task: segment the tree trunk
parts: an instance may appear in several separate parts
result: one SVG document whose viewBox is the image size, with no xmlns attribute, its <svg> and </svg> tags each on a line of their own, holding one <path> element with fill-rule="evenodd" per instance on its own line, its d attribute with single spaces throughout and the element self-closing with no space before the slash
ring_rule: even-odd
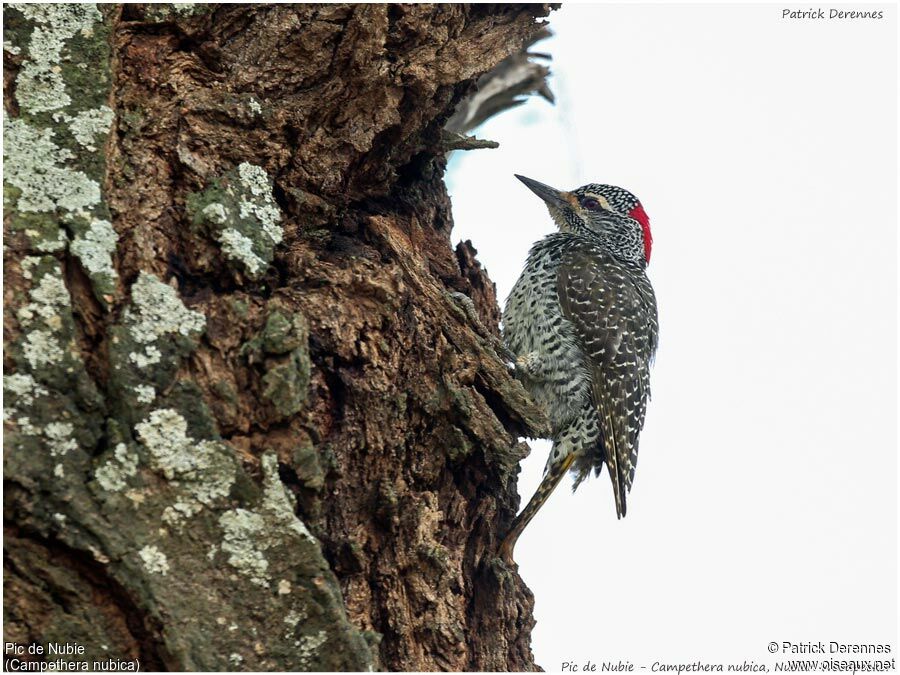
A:
<svg viewBox="0 0 900 675">
<path fill-rule="evenodd" d="M 480 75 L 519 50 L 540 28 L 547 5 L 197 5 L 23 5 L 4 8 L 5 261 L 4 641 L 46 650 L 20 658 L 56 660 L 47 649 L 67 642 L 84 648 L 67 661 L 135 660 L 153 669 L 364 670 L 531 670 L 532 596 L 519 577 L 495 557 L 497 542 L 516 511 L 516 463 L 528 450 L 516 438 L 539 433 L 544 419 L 494 351 L 499 313 L 493 288 L 468 244 L 450 248 L 451 213 L 444 185 L 445 123 Z"/>
</svg>

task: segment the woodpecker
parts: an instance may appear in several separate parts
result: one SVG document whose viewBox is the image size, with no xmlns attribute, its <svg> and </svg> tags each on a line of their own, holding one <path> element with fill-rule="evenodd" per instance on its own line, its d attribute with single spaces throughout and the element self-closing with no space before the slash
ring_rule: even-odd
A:
<svg viewBox="0 0 900 675">
<path fill-rule="evenodd" d="M 503 316 L 503 338 L 515 358 L 515 375 L 548 414 L 553 445 L 539 488 L 512 525 L 501 546 L 501 556 L 510 565 L 517 538 L 570 469 L 575 476 L 573 491 L 592 471 L 598 476 L 605 463 L 610 476 L 618 519 L 626 515 L 626 496 L 634 478 L 639 439 L 650 394 L 649 369 L 657 347 L 658 327 L 655 294 L 646 273 L 652 246 L 649 219 L 637 197 L 621 187 L 591 183 L 566 193 L 532 179 L 515 176 L 544 201 L 559 230 L 533 245 L 523 271 L 508 298 Z"/>
</svg>

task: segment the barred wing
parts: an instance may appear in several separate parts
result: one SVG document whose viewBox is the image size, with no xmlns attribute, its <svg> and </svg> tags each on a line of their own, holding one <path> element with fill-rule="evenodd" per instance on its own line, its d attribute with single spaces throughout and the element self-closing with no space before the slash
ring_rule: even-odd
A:
<svg viewBox="0 0 900 675">
<path fill-rule="evenodd" d="M 597 411 L 602 435 L 602 448 L 598 448 L 593 457 L 593 467 L 598 474 L 605 461 L 612 481 L 618 516 L 623 517 L 626 511 L 626 493 L 632 486 L 637 459 L 639 434 L 643 426 L 649 394 L 649 368 L 657 343 L 657 318 L 655 296 L 646 275 L 638 266 L 625 263 L 594 247 L 572 249 L 565 254 L 559 269 L 558 290 L 563 316 L 571 322 L 584 353 L 592 382 L 593 403 Z"/>
</svg>

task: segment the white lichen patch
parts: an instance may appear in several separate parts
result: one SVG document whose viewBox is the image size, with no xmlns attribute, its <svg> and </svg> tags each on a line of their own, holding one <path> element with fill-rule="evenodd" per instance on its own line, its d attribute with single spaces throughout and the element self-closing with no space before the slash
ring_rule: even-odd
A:
<svg viewBox="0 0 900 675">
<path fill-rule="evenodd" d="M 154 346 L 150 345 L 142 352 L 135 352 L 129 355 L 130 359 L 141 369 L 160 362 L 161 358 L 161 352 Z"/>
<path fill-rule="evenodd" d="M 192 447 L 195 441 L 187 435 L 187 423 L 181 414 L 172 409 L 159 409 L 150 413 L 148 418 L 135 426 L 139 439 L 149 450 L 153 459 L 154 468 L 162 472 L 167 479 L 172 480 L 179 476 L 196 471 L 196 458 Z"/>
<path fill-rule="evenodd" d="M 265 271 L 274 254 L 274 246 L 283 240 L 283 228 L 279 225 L 282 215 L 274 198 L 272 182 L 262 167 L 244 162 L 205 192 L 195 196 L 194 217 L 200 216 L 200 220 L 210 226 L 214 237 L 220 243 L 225 258 L 237 262 L 252 278 Z M 251 108 L 253 103 L 262 111 L 258 103 L 251 99 Z M 216 200 L 200 206 L 209 198 Z"/>
<path fill-rule="evenodd" d="M 219 522 L 224 534 L 221 550 L 228 555 L 228 562 L 239 572 L 249 578 L 251 582 L 264 588 L 270 586 L 267 578 L 268 562 L 263 553 L 271 544 L 265 536 L 266 522 L 262 515 L 243 509 L 235 509 L 226 512 L 220 517 Z"/>
<path fill-rule="evenodd" d="M 156 395 L 156 391 L 154 387 L 150 385 L 139 384 L 135 386 L 135 391 L 137 402 L 147 404 L 154 402 Z"/>
<path fill-rule="evenodd" d="M 64 315 L 69 311 L 70 303 L 69 293 L 64 283 L 57 263 L 53 261 L 54 267 L 44 272 L 29 291 L 29 302 L 21 307 L 15 314 L 26 334 L 22 343 L 23 353 L 31 368 L 36 370 L 45 366 L 61 363 L 68 351 L 71 355 L 73 347 L 69 341 L 63 341 L 59 334 L 64 324 Z"/>
<path fill-rule="evenodd" d="M 61 112 L 54 113 L 53 117 L 56 122 L 65 122 L 68 126 L 76 141 L 89 152 L 97 152 L 96 144 L 100 137 L 104 137 L 110 130 L 114 117 L 114 111 L 104 104 L 100 108 L 84 110 L 78 113 L 74 117 Z"/>
<path fill-rule="evenodd" d="M 227 220 L 227 213 L 225 207 L 222 203 L 215 202 L 207 205 L 202 212 L 208 219 L 217 224 L 224 224 Z"/>
<path fill-rule="evenodd" d="M 222 250 L 228 258 L 241 262 L 251 274 L 255 274 L 260 270 L 265 268 L 266 262 L 254 253 L 252 240 L 246 237 L 236 230 L 231 228 L 226 228 L 217 234 L 218 241 L 222 244 Z"/>
<path fill-rule="evenodd" d="M 27 256 L 21 261 L 22 277 L 28 280 L 33 280 L 33 270 L 41 261 L 41 257 L 37 256 Z"/>
<path fill-rule="evenodd" d="M 30 332 L 26 337 L 23 346 L 23 352 L 26 359 L 32 368 L 37 369 L 47 365 L 53 365 L 61 362 L 65 354 L 58 341 L 50 331 L 37 329 Z"/>
<path fill-rule="evenodd" d="M 95 475 L 98 484 L 107 491 L 121 491 L 127 486 L 127 478 L 136 475 L 139 461 L 138 455 L 134 452 L 130 452 L 127 445 L 119 442 L 114 451 L 113 458 L 96 470 Z"/>
<path fill-rule="evenodd" d="M 41 233 L 30 228 L 25 230 L 25 234 L 29 236 L 34 243 L 35 247 L 38 251 L 49 253 L 64 250 L 69 242 L 68 236 L 61 227 L 57 232 L 55 238 L 49 238 L 43 237 Z"/>
<path fill-rule="evenodd" d="M 186 308 L 173 288 L 165 284 L 152 274 L 142 272 L 132 288 L 132 304 L 125 311 L 125 321 L 132 338 L 140 345 L 144 345 L 143 350 L 132 353 L 128 357 L 141 368 L 160 362 L 161 353 L 154 343 L 162 337 L 168 335 L 192 336 L 202 331 L 205 327 L 205 316 L 201 313 Z"/>
<path fill-rule="evenodd" d="M 165 509 L 162 516 L 162 520 L 166 525 L 178 528 L 182 527 L 186 519 L 193 517 L 202 511 L 202 506 L 198 501 L 187 498 L 178 498 L 173 505 Z"/>
<path fill-rule="evenodd" d="M 17 55 L 21 52 L 21 48 L 13 44 L 8 40 L 3 40 L 3 50 L 13 55 Z"/>
<path fill-rule="evenodd" d="M 89 275 L 102 277 L 109 281 L 117 279 L 117 273 L 113 265 L 113 256 L 115 252 L 118 240 L 118 235 L 109 221 L 100 219 L 93 219 L 87 231 L 80 235 L 76 236 L 71 245 L 71 250 L 79 259 Z"/>
<path fill-rule="evenodd" d="M 79 213 L 99 203 L 101 199 L 100 184 L 81 171 L 71 169 L 63 165 L 64 161 L 74 157 L 68 149 L 60 147 L 53 141 L 54 133 L 52 129 L 38 129 L 19 118 L 12 119 L 4 117 L 4 180 L 21 191 L 15 207 L 22 212 L 48 212 L 58 210 Z"/>
<path fill-rule="evenodd" d="M 283 236 L 283 229 L 276 224 L 281 220 L 280 211 L 274 199 L 269 178 L 264 169 L 259 166 L 245 162 L 238 165 L 238 174 L 244 187 L 248 190 L 255 199 L 243 199 L 240 204 L 240 214 L 243 219 L 252 216 L 258 220 L 261 227 L 274 244 L 281 243 Z"/>
<path fill-rule="evenodd" d="M 15 373 L 3 376 L 3 386 L 4 390 L 13 394 L 16 396 L 16 406 L 19 408 L 26 408 L 32 406 L 37 398 L 48 395 L 48 390 L 37 382 L 30 374 L 24 373 Z"/>
<path fill-rule="evenodd" d="M 62 3 L 58 4 L 40 3 L 36 4 L 15 4 L 9 5 L 37 24 L 32 32 L 27 50 L 28 57 L 17 76 L 16 97 L 22 109 L 31 113 L 36 113 L 60 109 L 70 104 L 72 100 L 67 93 L 59 64 L 63 56 L 62 52 L 66 42 L 80 32 L 89 36 L 95 23 L 103 19 L 95 4 Z"/>
<path fill-rule="evenodd" d="M 238 173 L 242 182 L 245 186 L 254 196 L 261 197 L 267 196 L 270 192 L 268 177 L 264 169 L 258 165 L 254 165 L 248 162 L 243 162 L 238 167 Z"/>
<path fill-rule="evenodd" d="M 51 422 L 46 425 L 43 430 L 43 434 L 50 452 L 51 456 L 58 457 L 72 450 L 76 450 L 78 447 L 77 441 L 73 438 L 74 429 L 73 425 L 67 422 Z"/>
<path fill-rule="evenodd" d="M 36 329 L 27 334 L 22 347 L 24 355 L 29 364 L 34 370 L 47 365 L 59 364 L 63 359 L 65 352 L 57 339 L 50 330 Z"/>
<path fill-rule="evenodd" d="M 283 228 L 277 225 L 280 220 L 280 212 L 276 206 L 265 204 L 258 204 L 251 202 L 243 201 L 240 206 L 240 217 L 245 218 L 252 217 L 259 221 L 260 226 L 263 231 L 271 240 L 273 244 L 277 244 L 281 242 L 283 238 Z"/>
<path fill-rule="evenodd" d="M 249 578 L 252 583 L 267 588 L 272 584 L 267 575 L 269 564 L 264 552 L 281 543 L 292 533 L 304 539 L 313 539 L 303 523 L 295 515 L 293 505 L 278 475 L 277 457 L 269 452 L 262 459 L 261 465 L 264 477 L 263 498 L 258 510 L 234 509 L 223 514 L 219 521 L 224 533 L 221 550 L 228 555 L 228 562 L 240 573 Z M 277 587 L 280 594 L 290 593 L 290 583 L 282 578 Z"/>
<path fill-rule="evenodd" d="M 304 523 L 295 514 L 294 505 L 279 477 L 277 459 L 273 453 L 268 453 L 263 456 L 261 463 L 264 480 L 264 493 L 262 505 L 263 511 L 274 518 L 278 522 L 305 539 L 314 540 Z"/>
<path fill-rule="evenodd" d="M 163 521 L 171 525 L 178 525 L 186 518 L 198 514 L 203 508 L 228 495 L 234 480 L 234 466 L 230 451 L 224 443 L 209 440 L 197 441 L 187 434 L 187 422 L 181 414 L 172 409 L 159 409 L 154 411 L 143 421 L 134 426 L 141 443 L 148 449 L 151 468 L 160 473 L 176 487 L 183 487 L 183 491 L 174 504 L 164 511 Z"/>
<path fill-rule="evenodd" d="M 257 115 L 262 115 L 262 107 L 256 99 L 251 97 L 249 100 L 248 106 L 253 113 Z"/>
<path fill-rule="evenodd" d="M 297 625 L 308 618 L 308 615 L 305 609 L 296 610 L 292 609 L 284 616 L 283 621 L 287 627 L 284 631 L 283 636 L 284 640 L 292 640 L 295 636 Z"/>
<path fill-rule="evenodd" d="M 327 640 L 327 635 L 325 631 L 319 631 L 318 634 L 305 636 L 294 642 L 297 648 L 296 653 L 298 664 L 300 670 L 308 670 L 312 662 L 312 660 Z"/>
<path fill-rule="evenodd" d="M 167 558 L 164 553 L 159 550 L 158 547 L 151 545 L 146 545 L 137 553 L 144 563 L 146 570 L 152 574 L 159 574 L 165 576 L 169 570 L 169 566 Z"/>
<path fill-rule="evenodd" d="M 298 625 L 299 623 L 307 618 L 307 614 L 305 610 L 298 610 L 292 609 L 283 617 L 283 622 L 292 629 Z"/>
<path fill-rule="evenodd" d="M 32 436 L 36 436 L 40 435 L 40 430 L 31 423 L 30 417 L 26 416 L 22 416 L 15 420 L 15 421 L 18 426 L 21 433 Z"/>
<path fill-rule="evenodd" d="M 48 323 L 59 317 L 59 311 L 70 304 L 70 297 L 61 275 L 46 273 L 40 279 L 37 284 L 33 286 L 29 293 L 31 301 L 17 311 L 17 316 L 23 325 L 32 325 L 36 320 L 41 319 Z"/>
<path fill-rule="evenodd" d="M 27 234 L 34 249 L 46 253 L 62 252 L 69 246 L 69 239 L 61 223 L 71 224 L 79 234 L 88 226 L 78 245 L 78 254 L 84 261 L 99 297 L 107 291 L 114 274 L 108 254 L 109 227 L 94 231 L 94 215 L 106 213 L 102 203 L 99 162 L 87 161 L 110 129 L 115 114 L 107 104 L 84 110 L 82 100 L 96 100 L 92 94 L 101 95 L 109 89 L 105 63 L 97 63 L 92 45 L 82 39 L 92 37 L 98 25 L 102 28 L 103 17 L 95 3 L 14 3 L 7 7 L 22 14 L 33 26 L 29 31 L 15 32 L 16 39 L 29 44 L 14 45 L 23 58 L 17 75 L 15 93 L 21 115 L 14 118 L 4 116 L 4 181 L 9 187 L 6 206 L 13 212 L 11 226 Z M 79 101 L 73 101 L 74 91 L 67 91 L 66 74 L 73 65 L 84 70 L 101 67 L 87 93 L 79 75 Z M 31 340 L 30 353 L 35 354 L 41 339 L 40 334 Z M 103 274 L 108 288 L 97 288 L 96 274 Z M 52 363 L 58 351 L 54 350 L 44 363 Z M 42 217 L 26 216 L 32 213 L 47 214 Z M 73 167 L 73 160 L 79 160 L 78 168 Z M 39 115 L 53 111 L 51 116 Z"/>
<path fill-rule="evenodd" d="M 240 654 L 236 653 L 229 654 L 229 662 L 235 666 L 239 666 L 243 662 L 243 658 Z"/>
<path fill-rule="evenodd" d="M 190 16 L 199 11 L 203 6 L 198 3 L 172 3 L 172 10 L 177 14 L 181 16 Z"/>
</svg>

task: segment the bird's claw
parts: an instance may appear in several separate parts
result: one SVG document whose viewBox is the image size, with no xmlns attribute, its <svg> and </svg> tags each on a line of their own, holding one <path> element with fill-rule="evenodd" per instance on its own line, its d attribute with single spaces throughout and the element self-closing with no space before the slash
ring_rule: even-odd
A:
<svg viewBox="0 0 900 675">
<path fill-rule="evenodd" d="M 494 342 L 493 346 L 495 351 L 502 361 L 503 361 L 509 365 L 507 366 L 514 370 L 517 357 L 501 340 L 494 338 Z"/>
<path fill-rule="evenodd" d="M 457 291 L 448 291 L 448 294 L 455 302 L 463 312 L 467 319 L 475 328 L 477 333 L 488 341 L 500 360 L 506 363 L 508 368 L 515 373 L 515 366 L 516 356 L 513 352 L 509 350 L 503 342 L 488 331 L 486 329 L 478 316 L 472 299 L 464 293 Z"/>
<path fill-rule="evenodd" d="M 542 367 L 542 360 L 540 355 L 537 351 L 533 351 L 515 358 L 514 368 L 517 373 L 521 373 L 532 380 L 536 380 L 541 379 Z"/>
</svg>

